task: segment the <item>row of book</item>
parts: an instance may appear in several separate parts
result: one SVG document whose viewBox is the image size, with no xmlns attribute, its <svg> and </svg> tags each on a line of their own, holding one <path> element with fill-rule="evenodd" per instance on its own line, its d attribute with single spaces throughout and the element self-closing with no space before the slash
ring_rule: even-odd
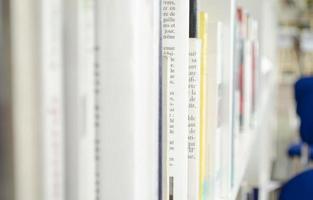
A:
<svg viewBox="0 0 313 200">
<path fill-rule="evenodd" d="M 37 200 L 61 200 L 70 199 L 83 200 L 96 198 L 96 157 L 95 138 L 96 134 L 95 121 L 95 64 L 96 46 L 95 33 L 96 29 L 95 22 L 95 1 L 89 0 L 61 1 L 63 0 L 21 1 L 9 1 L 10 13 L 5 19 L 10 28 L 12 67 L 11 71 L 12 83 L 12 102 L 14 150 L 14 199 Z"/>
<path fill-rule="evenodd" d="M 26 4 L 19 1 L 19 5 L 12 5 L 12 18 L 13 42 L 12 48 L 14 88 L 13 92 L 16 180 L 17 199 L 36 200 L 86 200 L 90 199 L 139 200 L 210 200 L 228 196 L 235 174 L 234 165 L 235 159 L 242 159 L 233 155 L 236 147 L 232 141 L 236 136 L 253 128 L 254 118 L 257 108 L 259 73 L 258 27 L 256 22 L 244 9 L 238 8 L 235 22 L 235 36 L 229 36 L 230 25 L 218 20 L 203 9 L 197 1 L 164 0 L 154 1 L 137 0 L 129 1 L 118 0 L 110 1 L 80 0 L 42 0 L 38 6 L 36 2 Z M 226 41 L 234 42 L 234 62 L 226 62 L 229 58 L 225 52 L 228 51 Z M 231 132 L 225 127 L 227 122 L 232 124 Z M 226 146 L 226 140 L 230 141 L 231 147 Z M 227 86 L 227 79 L 234 81 Z M 234 110 L 227 110 L 230 103 Z M 233 41 L 227 37 L 236 37 Z M 31 26 L 24 26 L 26 21 Z M 231 123 L 225 118 L 232 118 Z M 22 37 L 19 33 L 25 33 Z"/>
<path fill-rule="evenodd" d="M 231 184 L 235 185 L 238 180 L 237 168 L 241 167 L 241 157 L 244 153 L 240 147 L 242 144 L 241 138 L 246 134 L 250 134 L 256 128 L 257 112 L 259 110 L 262 93 L 261 89 L 262 71 L 260 66 L 261 64 L 259 52 L 258 25 L 257 21 L 250 15 L 248 11 L 241 7 L 237 7 L 235 24 L 234 69 L 234 77 L 233 120 L 233 127 L 232 150 L 234 153 L 232 157 L 232 171 Z"/>
<path fill-rule="evenodd" d="M 187 7 L 178 7 L 174 8 L 174 4 L 163 2 L 162 16 L 162 54 L 165 59 L 162 69 L 166 75 L 163 78 L 165 85 L 165 96 L 162 109 L 165 114 L 163 120 L 164 130 L 162 134 L 166 141 L 163 156 L 163 164 L 167 170 L 163 171 L 166 180 L 161 188 L 165 188 L 163 195 L 165 199 L 200 199 L 217 199 L 213 195 L 218 195 L 220 187 L 219 183 L 221 180 L 221 151 L 222 145 L 220 125 L 221 127 L 222 97 L 223 93 L 222 78 L 223 62 L 222 64 L 223 30 L 223 25 L 219 22 L 209 22 L 209 15 L 205 12 L 198 12 L 197 5 L 197 1 L 191 0 L 189 6 L 189 28 L 188 25 L 188 18 L 180 19 L 178 23 L 185 25 L 181 27 L 173 26 L 174 21 L 170 21 L 171 17 L 184 12 Z M 174 33 L 184 33 L 184 35 L 176 34 Z"/>
<path fill-rule="evenodd" d="M 235 70 L 235 77 L 234 81 L 235 89 L 235 96 L 234 100 L 235 104 L 235 111 L 236 119 L 240 119 L 237 123 L 237 132 L 242 132 L 250 129 L 253 124 L 253 120 L 255 113 L 256 109 L 256 105 L 258 84 L 259 77 L 258 76 L 260 73 L 259 60 L 259 50 L 258 31 L 258 27 L 257 23 L 248 13 L 248 12 L 241 8 L 237 9 L 236 31 L 235 42 L 236 40 L 235 49 L 235 61 L 234 66 Z"/>
</svg>

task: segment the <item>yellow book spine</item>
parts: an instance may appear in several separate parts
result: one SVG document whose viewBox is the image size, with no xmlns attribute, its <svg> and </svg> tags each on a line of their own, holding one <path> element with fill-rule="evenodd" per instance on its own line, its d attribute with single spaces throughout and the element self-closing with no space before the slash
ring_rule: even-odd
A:
<svg viewBox="0 0 313 200">
<path fill-rule="evenodd" d="M 202 44 L 201 55 L 200 78 L 200 199 L 205 200 L 207 196 L 208 189 L 207 172 L 207 161 L 206 156 L 207 158 L 206 139 L 206 123 L 207 115 L 206 117 L 207 104 L 206 106 L 207 98 L 207 71 L 208 73 L 207 66 L 207 28 L 208 14 L 205 12 L 200 12 L 199 17 L 199 29 L 198 33 Z"/>
</svg>

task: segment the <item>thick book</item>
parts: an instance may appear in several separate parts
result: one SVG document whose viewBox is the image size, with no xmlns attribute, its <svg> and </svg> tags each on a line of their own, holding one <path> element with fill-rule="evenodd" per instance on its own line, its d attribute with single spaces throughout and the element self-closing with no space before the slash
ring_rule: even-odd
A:
<svg viewBox="0 0 313 200">
<path fill-rule="evenodd" d="M 159 46 L 160 26 L 160 1 L 133 0 L 133 1 L 115 0 L 113 1 L 97 1 L 96 8 L 97 75 L 96 80 L 97 84 L 96 93 L 97 120 L 96 124 L 97 142 L 97 199 L 134 200 L 157 200 L 159 196 L 159 171 L 158 163 L 159 159 L 159 87 L 159 69 L 160 51 Z"/>
<path fill-rule="evenodd" d="M 187 200 L 188 178 L 188 91 L 189 45 L 189 2 L 185 1 L 163 0 L 161 17 L 162 21 L 162 41 L 163 55 L 168 56 L 170 60 L 169 77 L 169 83 L 168 87 L 169 93 L 168 97 L 169 105 L 167 113 L 169 117 L 168 130 L 168 158 L 169 196 L 169 200 Z"/>
</svg>

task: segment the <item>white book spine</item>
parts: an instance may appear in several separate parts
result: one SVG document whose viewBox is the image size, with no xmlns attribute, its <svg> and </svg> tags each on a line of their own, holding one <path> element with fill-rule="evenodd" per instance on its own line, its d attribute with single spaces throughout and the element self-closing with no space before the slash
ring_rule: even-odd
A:
<svg viewBox="0 0 313 200">
<path fill-rule="evenodd" d="M 95 72 L 95 19 L 94 20 L 95 14 L 94 12 L 95 4 L 94 0 L 78 0 L 78 58 L 78 85 L 79 89 L 78 98 L 78 103 L 79 107 L 78 110 L 79 120 L 77 125 L 81 128 L 80 129 L 77 134 L 79 135 L 78 146 L 78 192 L 78 196 L 79 200 L 94 200 L 96 191 L 95 184 L 96 182 L 95 177 L 96 173 L 95 156 L 95 105 L 94 91 L 95 79 L 94 80 Z"/>
<path fill-rule="evenodd" d="M 3 18 L 0 20 L 9 20 L 11 27 L 9 31 L 8 26 L 6 30 L 12 39 L 5 42 L 12 44 L 7 47 L 12 49 L 7 53 L 12 54 L 5 59 L 11 60 L 12 64 L 7 66 L 11 73 L 12 91 L 12 117 L 13 127 L 14 151 L 14 185 L 14 200 L 42 200 L 41 180 L 42 174 L 38 172 L 42 163 L 40 140 L 41 132 L 38 126 L 41 116 L 39 116 L 40 109 L 38 105 L 39 101 L 39 81 L 38 64 L 39 41 L 38 39 L 40 35 L 38 23 L 38 19 L 40 15 L 38 11 L 39 7 L 37 7 L 38 1 L 11 0 L 6 6 L 1 9 L 6 9 L 11 14 L 6 16 L 9 18 Z"/>
<path fill-rule="evenodd" d="M 199 200 L 200 196 L 200 134 L 200 68 L 201 46 L 201 40 L 194 38 L 190 38 L 189 47 L 189 101 L 188 126 L 189 133 L 188 136 L 188 200 Z"/>
<path fill-rule="evenodd" d="M 99 83 L 96 94 L 98 111 L 97 133 L 98 147 L 97 157 L 98 183 L 98 190 L 97 199 L 115 199 L 119 200 L 126 199 L 134 200 L 134 149 L 134 119 L 133 115 L 134 111 L 134 102 L 133 87 L 134 75 L 133 71 L 134 66 L 133 53 L 134 55 L 133 42 L 133 37 L 128 35 L 135 35 L 133 24 L 134 22 L 133 16 L 134 8 L 134 4 L 130 2 L 123 2 L 118 0 L 116 1 L 97 1 L 96 21 L 98 50 L 98 76 L 97 80 Z"/>
<path fill-rule="evenodd" d="M 113 1 L 97 1 L 97 42 L 99 46 L 98 57 L 98 77 L 99 85 L 97 95 L 97 105 L 99 109 L 99 117 L 97 129 L 98 141 L 98 164 L 99 199 L 134 200 L 157 200 L 158 196 L 158 133 L 158 110 L 159 78 L 158 74 L 159 68 L 159 16 L 159 7 L 157 1 L 136 0 L 132 1 L 117 0 Z"/>
<path fill-rule="evenodd" d="M 208 54 L 207 58 L 208 68 L 208 88 L 207 86 L 208 92 L 208 101 L 207 114 L 208 118 L 207 125 L 208 135 L 207 142 L 209 154 L 208 162 L 209 168 L 208 167 L 209 181 L 209 195 L 208 199 L 216 199 L 220 196 L 221 181 L 222 173 L 221 175 L 222 152 L 222 126 L 225 121 L 222 114 L 223 110 L 223 96 L 222 65 L 222 48 L 223 45 L 222 40 L 222 24 L 219 22 L 208 22 Z"/>
<path fill-rule="evenodd" d="M 134 200 L 144 200 L 148 199 L 155 200 L 159 198 L 159 171 L 158 165 L 159 159 L 159 111 L 158 107 L 159 103 L 159 86 L 160 48 L 160 1 L 156 1 L 136 0 L 135 7 L 135 23 L 136 33 L 134 39 L 135 60 L 134 83 L 135 88 L 134 92 L 135 126 L 135 142 L 134 146 L 135 154 L 135 172 L 134 170 L 135 178 L 135 191 Z"/>
<path fill-rule="evenodd" d="M 64 200 L 64 152 L 63 148 L 64 144 L 63 115 L 63 60 L 62 51 L 63 47 L 62 40 L 62 0 L 43 0 L 41 3 L 41 67 L 41 124 L 42 150 L 42 166 L 43 170 L 42 179 L 43 195 L 42 199 L 47 200 Z"/>
<path fill-rule="evenodd" d="M 163 55 L 168 56 L 170 60 L 169 79 L 169 97 L 168 95 L 169 103 L 168 114 L 169 118 L 168 129 L 168 165 L 169 187 L 169 199 L 178 200 L 186 200 L 188 195 L 188 185 L 187 181 L 188 177 L 188 79 L 189 27 L 189 2 L 180 0 L 162 0 L 162 17 L 162 40 Z"/>
</svg>

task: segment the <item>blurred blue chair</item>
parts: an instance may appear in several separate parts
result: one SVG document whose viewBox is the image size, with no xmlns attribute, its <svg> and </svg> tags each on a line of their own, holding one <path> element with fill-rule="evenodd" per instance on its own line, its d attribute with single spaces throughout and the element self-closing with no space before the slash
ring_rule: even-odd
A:
<svg viewBox="0 0 313 200">
<path fill-rule="evenodd" d="M 301 77 L 295 84 L 295 94 L 297 113 L 300 118 L 300 136 L 302 140 L 308 144 L 313 144 L 313 77 Z"/>
<path fill-rule="evenodd" d="M 294 92 L 295 90 L 296 110 L 298 115 L 300 119 L 300 137 L 302 142 L 295 144 L 290 145 L 288 149 L 288 156 L 291 158 L 297 158 L 302 156 L 302 150 L 305 142 L 309 147 L 309 152 L 308 159 L 313 160 L 313 150 L 311 150 L 313 147 L 313 77 L 302 77 L 295 83 Z"/>
<path fill-rule="evenodd" d="M 313 170 L 308 170 L 298 175 L 289 181 L 285 184 L 284 184 L 282 188 L 279 196 L 279 200 L 312 200 L 313 198 Z"/>
</svg>

